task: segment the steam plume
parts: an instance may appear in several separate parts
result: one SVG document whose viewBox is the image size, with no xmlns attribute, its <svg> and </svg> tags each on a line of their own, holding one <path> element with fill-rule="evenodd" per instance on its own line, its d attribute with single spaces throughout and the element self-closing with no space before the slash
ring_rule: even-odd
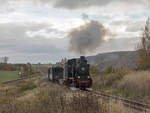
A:
<svg viewBox="0 0 150 113">
<path fill-rule="evenodd" d="M 82 26 L 81 26 L 78 28 L 72 30 L 69 35 L 70 41 L 70 45 L 69 49 L 74 52 L 78 54 L 84 55 L 95 51 L 98 47 L 102 45 L 105 40 L 104 41 L 104 37 L 108 34 L 109 34 L 109 31 L 106 29 L 105 28 L 102 24 L 96 21 L 90 21 L 90 22 Z"/>
</svg>

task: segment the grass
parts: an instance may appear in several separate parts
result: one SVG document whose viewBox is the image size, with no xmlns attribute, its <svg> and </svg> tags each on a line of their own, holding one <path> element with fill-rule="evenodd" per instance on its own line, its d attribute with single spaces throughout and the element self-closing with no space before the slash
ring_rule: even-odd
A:
<svg viewBox="0 0 150 113">
<path fill-rule="evenodd" d="M 10 71 L 0 71 L 0 83 L 3 82 L 10 80 L 14 80 L 18 78 L 18 72 Z"/>
<path fill-rule="evenodd" d="M 21 86 L 20 90 L 23 92 L 24 91 L 31 90 L 37 87 L 33 82 L 30 81 L 26 83 Z"/>
<path fill-rule="evenodd" d="M 82 93 L 73 93 L 69 91 L 67 91 L 60 87 L 54 86 L 53 87 L 45 88 L 46 89 L 42 88 L 38 93 L 37 91 L 34 98 L 31 98 L 31 97 L 22 101 L 21 99 L 21 101 L 17 99 L 11 98 L 9 100 L 8 96 L 7 98 L 2 100 L 0 98 L 0 107 L 1 105 L 0 113 L 134 113 L 128 108 L 124 107 L 122 103 L 117 103 L 109 102 L 111 103 L 106 103 L 102 100 L 101 99 L 90 94 Z"/>
<path fill-rule="evenodd" d="M 121 69 L 116 72 L 108 74 L 104 74 L 98 75 L 93 77 L 93 89 L 96 90 L 101 91 L 114 95 L 122 96 L 126 98 L 131 98 L 138 101 L 143 101 L 145 103 L 150 103 L 150 71 L 133 71 L 125 69 Z"/>
<path fill-rule="evenodd" d="M 149 96 L 150 94 L 150 89 L 149 91 L 150 87 L 150 72 L 148 71 L 142 71 L 140 72 L 133 72 L 129 74 L 128 74 L 119 82 L 118 87 L 118 88 L 122 89 L 127 92 L 131 94 L 135 97 L 139 97 L 137 98 L 142 97 Z"/>
</svg>

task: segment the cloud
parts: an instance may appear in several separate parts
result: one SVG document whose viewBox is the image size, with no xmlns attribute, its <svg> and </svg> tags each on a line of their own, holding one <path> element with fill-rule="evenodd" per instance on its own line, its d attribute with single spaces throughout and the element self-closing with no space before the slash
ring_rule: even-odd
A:
<svg viewBox="0 0 150 113">
<path fill-rule="evenodd" d="M 42 61 L 48 62 L 55 61 L 61 58 L 62 56 L 65 57 L 70 55 L 67 50 L 67 39 L 63 38 L 62 39 L 52 38 L 46 38 L 43 36 L 38 35 L 34 37 L 30 37 L 27 33 L 27 31 L 33 31 L 35 32 L 41 29 L 45 29 L 51 27 L 48 25 L 43 24 L 45 23 L 35 23 L 33 24 L 25 23 L 21 24 L 15 23 L 12 24 L 9 23 L 5 24 L 0 24 L 0 54 L 4 56 L 9 56 L 11 60 L 10 62 L 21 62 L 19 61 L 26 62 L 28 58 L 28 62 L 37 62 L 35 63 Z M 35 59 L 36 57 L 36 60 L 32 60 Z M 45 58 L 46 56 L 47 58 L 47 59 Z M 43 55 L 43 59 L 42 57 Z M 50 32 L 50 29 L 49 30 Z M 19 59 L 21 60 L 18 60 Z"/>
<path fill-rule="evenodd" d="M 60 7 L 63 8 L 72 9 L 83 8 L 93 6 L 101 6 L 106 5 L 111 2 L 113 1 L 111 0 L 56 0 L 55 4 L 53 5 L 58 8 Z"/>
<path fill-rule="evenodd" d="M 4 5 L 10 5 L 8 6 L 13 7 L 13 5 L 15 5 L 27 3 L 33 4 L 38 6 L 39 5 L 52 6 L 56 8 L 60 8 L 73 9 L 77 9 L 86 8 L 94 6 L 101 7 L 108 5 L 112 3 L 122 3 L 126 5 L 126 4 L 129 5 L 142 5 L 143 7 L 150 6 L 150 4 L 149 0 L 29 0 L 31 1 L 23 0 L 0 0 L 0 3 Z"/>
<path fill-rule="evenodd" d="M 54 7 L 59 8 L 73 9 L 77 9 L 86 8 L 94 6 L 101 7 L 108 5 L 112 3 L 123 3 L 125 5 L 131 5 L 132 3 L 132 7 L 134 5 L 140 5 L 144 7 L 149 7 L 150 5 L 150 4 L 149 0 L 34 0 L 37 2 L 42 2 L 40 3 L 45 4 L 49 3 L 53 4 Z"/>
<path fill-rule="evenodd" d="M 111 40 L 104 42 L 104 44 L 99 48 L 100 49 L 96 51 L 102 53 L 104 52 L 108 52 L 119 51 L 132 51 L 136 50 L 137 45 L 140 39 L 139 37 L 125 37 L 121 36 L 123 37 Z"/>
<path fill-rule="evenodd" d="M 81 53 L 85 54 L 89 53 L 94 52 L 97 47 L 104 48 L 97 52 L 102 52 L 105 50 L 117 50 L 132 49 L 131 42 L 131 37 L 136 37 L 139 33 L 142 23 L 132 20 L 144 19 L 149 15 L 149 10 L 146 9 L 147 13 L 145 13 L 145 8 L 147 8 L 150 4 L 149 0 L 0 0 L 0 55 L 7 55 L 14 59 L 10 60 L 14 62 L 18 60 L 17 62 L 24 61 L 30 57 L 31 60 L 36 61 L 41 60 L 45 61 L 47 59 L 44 57 L 48 57 L 47 61 L 50 59 L 55 60 L 63 56 L 70 56 L 70 53 L 67 51 L 68 47 L 77 53 Z M 96 29 L 96 27 L 90 27 L 94 25 L 92 24 L 85 25 L 81 29 L 77 27 L 81 26 L 85 21 L 86 23 L 90 21 L 90 19 L 94 19 L 102 22 L 96 26 L 101 26 L 98 30 L 105 29 L 105 25 L 113 33 L 117 36 L 114 38 L 123 38 L 121 39 L 115 39 L 107 42 L 102 38 L 99 37 L 106 34 L 100 34 L 92 29 Z M 71 46 L 68 45 L 68 39 L 63 37 L 67 35 L 71 28 L 78 28 L 73 31 L 72 32 L 72 37 L 85 37 L 89 40 L 80 40 L 82 38 L 71 38 Z M 84 35 L 84 32 L 92 34 L 92 38 L 87 37 L 87 35 Z M 96 37 L 96 34 L 99 38 L 95 40 L 97 40 L 96 42 L 92 39 Z M 88 43 L 90 47 L 87 47 L 85 43 Z M 97 33 L 93 36 L 93 32 Z M 123 44 L 124 41 L 127 44 Z M 81 14 L 83 14 L 81 19 Z M 89 44 L 90 41 L 92 44 Z M 113 22 L 110 24 L 108 23 Z M 75 43 L 80 42 L 77 44 Z M 26 58 L 25 60 L 24 55 Z"/>
<path fill-rule="evenodd" d="M 112 32 L 116 34 L 115 38 L 119 38 L 126 37 L 130 38 L 133 37 L 140 37 L 142 34 L 142 29 L 144 28 L 145 24 L 145 20 L 141 19 L 129 19 L 125 20 L 121 20 L 113 21 L 109 24 L 110 26 L 111 32 Z"/>
<path fill-rule="evenodd" d="M 127 32 L 141 32 L 145 25 L 145 22 L 143 21 L 136 21 L 138 22 L 133 22 L 127 26 L 126 31 Z"/>
</svg>

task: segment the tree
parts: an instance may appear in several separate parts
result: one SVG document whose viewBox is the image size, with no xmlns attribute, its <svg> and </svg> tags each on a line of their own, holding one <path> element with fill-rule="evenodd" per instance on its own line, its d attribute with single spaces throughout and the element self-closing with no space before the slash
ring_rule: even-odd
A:
<svg viewBox="0 0 150 113">
<path fill-rule="evenodd" d="M 144 28 L 140 43 L 139 42 L 138 49 L 138 53 L 139 57 L 138 61 L 137 65 L 138 63 L 138 68 L 141 69 L 145 69 L 150 68 L 150 18 L 148 18 L 146 22 L 145 28 Z"/>
<path fill-rule="evenodd" d="M 8 64 L 7 63 L 9 58 L 8 57 L 4 57 L 4 63 Z"/>
<path fill-rule="evenodd" d="M 6 65 L 9 59 L 8 57 L 1 57 L 0 59 L 0 63 L 5 63 Z"/>
</svg>

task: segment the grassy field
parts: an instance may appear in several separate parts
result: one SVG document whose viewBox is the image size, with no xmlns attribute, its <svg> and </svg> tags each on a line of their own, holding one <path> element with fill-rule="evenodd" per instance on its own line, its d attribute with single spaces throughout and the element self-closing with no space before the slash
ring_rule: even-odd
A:
<svg viewBox="0 0 150 113">
<path fill-rule="evenodd" d="M 13 80 L 18 78 L 18 72 L 4 71 L 0 71 L 0 83 L 8 80 Z"/>
</svg>

